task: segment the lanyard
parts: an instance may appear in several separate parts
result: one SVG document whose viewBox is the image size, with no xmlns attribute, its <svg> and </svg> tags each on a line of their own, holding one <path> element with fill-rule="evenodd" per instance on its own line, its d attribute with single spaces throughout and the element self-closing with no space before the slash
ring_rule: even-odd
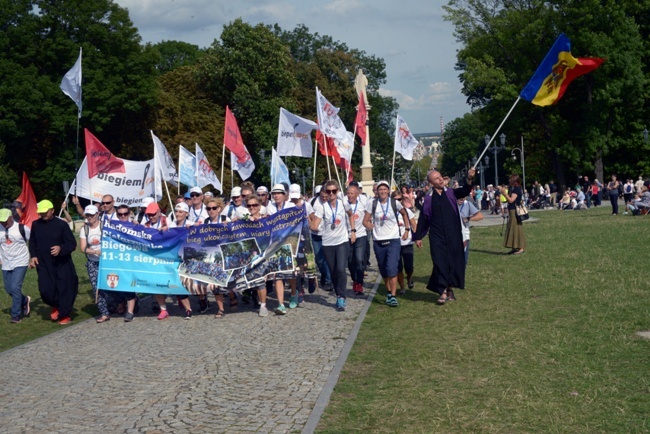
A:
<svg viewBox="0 0 650 434">
<path fill-rule="evenodd" d="M 332 210 L 332 229 L 334 229 L 336 218 L 336 216 L 338 212 L 338 200 L 337 198 L 336 205 L 336 209 L 333 209 L 330 202 L 328 202 L 328 207 L 329 205 L 331 212 Z"/>
<path fill-rule="evenodd" d="M 383 204 L 379 203 L 381 210 L 383 214 L 382 220 L 387 220 L 387 216 L 389 203 L 387 199 L 385 210 Z"/>
<path fill-rule="evenodd" d="M 201 204 L 201 207 L 199 212 L 197 213 L 195 208 L 193 206 L 192 209 L 192 213 L 194 216 L 195 220 L 198 220 L 202 214 L 203 212 L 203 204 Z"/>
</svg>

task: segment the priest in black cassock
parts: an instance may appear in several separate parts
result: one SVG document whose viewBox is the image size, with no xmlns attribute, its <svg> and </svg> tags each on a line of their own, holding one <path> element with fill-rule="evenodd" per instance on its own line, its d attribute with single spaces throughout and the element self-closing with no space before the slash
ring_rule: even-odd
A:
<svg viewBox="0 0 650 434">
<path fill-rule="evenodd" d="M 413 236 L 413 240 L 418 248 L 422 247 L 422 239 L 429 233 L 430 251 L 433 263 L 433 270 L 426 288 L 441 295 L 437 302 L 442 305 L 448 300 L 455 300 L 455 296 L 452 288 L 464 289 L 465 277 L 465 267 L 464 250 L 461 219 L 457 203 L 457 198 L 470 196 L 475 169 L 469 169 L 466 186 L 455 189 L 445 187 L 445 182 L 439 171 L 430 171 L 427 178 L 432 188 L 431 194 L 425 197 L 417 225 L 417 229 Z"/>
</svg>

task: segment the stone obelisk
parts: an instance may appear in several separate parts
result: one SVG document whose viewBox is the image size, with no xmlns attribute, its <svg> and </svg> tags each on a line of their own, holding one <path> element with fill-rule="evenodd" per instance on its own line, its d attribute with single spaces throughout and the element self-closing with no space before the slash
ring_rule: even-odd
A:
<svg viewBox="0 0 650 434">
<path fill-rule="evenodd" d="M 363 73 L 362 69 L 359 69 L 357 76 L 355 77 L 354 86 L 359 99 L 364 103 L 368 114 L 365 127 L 366 131 L 366 144 L 362 148 L 361 183 L 363 190 L 369 197 L 373 197 L 373 193 L 372 188 L 374 184 L 374 179 L 372 173 L 372 168 L 370 150 L 370 139 L 368 123 L 369 114 L 371 107 L 368 102 L 366 89 L 368 82 L 367 78 Z"/>
</svg>

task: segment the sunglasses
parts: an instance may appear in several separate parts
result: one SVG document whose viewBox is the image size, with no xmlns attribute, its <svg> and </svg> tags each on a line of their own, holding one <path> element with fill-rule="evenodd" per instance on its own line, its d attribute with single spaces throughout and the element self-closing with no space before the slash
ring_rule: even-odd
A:
<svg viewBox="0 0 650 434">
<path fill-rule="evenodd" d="M 275 194 L 280 194 L 284 195 L 284 193 L 282 192 L 273 192 L 270 194 L 277 195 Z"/>
<path fill-rule="evenodd" d="M 199 197 L 203 195 L 199 193 L 192 193 L 191 192 L 190 197 L 194 198 L 195 197 Z"/>
<path fill-rule="evenodd" d="M 259 204 L 248 204 L 247 207 L 250 208 L 254 207 L 258 207 L 261 205 Z"/>
<path fill-rule="evenodd" d="M 118 217 L 128 217 L 130 213 L 129 212 L 123 213 L 119 213 L 119 212 L 117 213 Z"/>
<path fill-rule="evenodd" d="M 336 194 L 338 191 L 338 189 L 329 189 L 325 191 L 329 194 Z"/>
<path fill-rule="evenodd" d="M 104 205 L 109 205 L 113 203 L 113 201 L 110 201 L 106 202 L 102 201 L 101 204 Z"/>
<path fill-rule="evenodd" d="M 217 206 L 211 207 L 206 206 L 206 210 L 209 211 L 215 211 L 219 209 L 221 207 Z"/>
<path fill-rule="evenodd" d="M 97 216 L 99 214 L 85 214 L 85 217 L 88 218 L 92 218 Z"/>
</svg>

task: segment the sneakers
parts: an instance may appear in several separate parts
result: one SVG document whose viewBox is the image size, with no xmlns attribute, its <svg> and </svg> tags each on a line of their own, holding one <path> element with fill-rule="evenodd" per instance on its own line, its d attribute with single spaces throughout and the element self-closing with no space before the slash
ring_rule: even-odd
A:
<svg viewBox="0 0 650 434">
<path fill-rule="evenodd" d="M 259 311 L 259 317 L 267 317 L 269 314 L 269 312 L 266 306 L 260 306 Z"/>
<path fill-rule="evenodd" d="M 286 309 L 284 305 L 279 305 L 276 309 L 275 307 L 274 313 L 277 315 L 284 315 L 287 313 Z"/>
<path fill-rule="evenodd" d="M 353 291 L 357 294 L 363 294 L 364 290 L 363 291 L 363 286 L 361 283 L 355 282 L 353 284 Z"/>
<path fill-rule="evenodd" d="M 50 316 L 52 321 L 57 321 L 59 318 L 59 312 L 58 307 L 51 307 L 51 314 Z"/>
<path fill-rule="evenodd" d="M 192 311 L 190 310 L 186 310 L 184 319 L 186 320 L 190 320 L 192 317 Z"/>
<path fill-rule="evenodd" d="M 10 321 L 10 323 L 17 324 L 21 322 L 21 318 L 19 317 L 12 317 Z"/>
<path fill-rule="evenodd" d="M 346 307 L 346 299 L 342 297 L 337 297 L 336 307 L 337 311 L 345 311 Z"/>
<path fill-rule="evenodd" d="M 309 281 L 308 286 L 308 290 L 309 294 L 313 294 L 316 290 L 316 279 L 314 278 L 310 278 Z"/>
<path fill-rule="evenodd" d="M 199 299 L 199 313 L 203 314 L 204 313 L 208 310 L 209 306 L 209 302 L 206 297 L 205 299 Z"/>
<path fill-rule="evenodd" d="M 170 315 L 166 309 L 165 310 L 161 310 L 158 316 L 157 317 L 158 320 L 163 320 L 170 316 Z"/>
<path fill-rule="evenodd" d="M 399 295 L 404 295 L 406 294 L 406 290 L 404 289 L 403 289 L 399 291 L 398 294 Z"/>
<path fill-rule="evenodd" d="M 291 296 L 290 299 L 289 307 L 290 309 L 294 309 L 298 307 L 298 297 L 297 295 L 295 296 Z"/>
<path fill-rule="evenodd" d="M 322 287 L 323 290 L 329 292 L 333 291 L 332 283 L 331 282 L 327 282 L 323 284 Z"/>
<path fill-rule="evenodd" d="M 397 300 L 396 297 L 389 294 L 387 297 L 386 301 L 386 305 L 387 305 L 390 307 L 396 307 L 399 305 Z"/>
<path fill-rule="evenodd" d="M 30 296 L 26 296 L 25 298 L 26 302 L 23 304 L 22 308 L 23 312 L 23 316 L 25 317 L 29 316 L 31 310 L 30 308 L 31 298 Z"/>
<path fill-rule="evenodd" d="M 414 287 L 414 283 L 412 279 L 410 281 L 409 279 L 408 285 L 408 289 L 413 289 Z"/>
<path fill-rule="evenodd" d="M 66 325 L 70 323 L 71 322 L 71 318 L 69 316 L 61 318 L 58 322 L 59 325 Z"/>
<path fill-rule="evenodd" d="M 128 312 L 127 312 L 124 317 L 124 322 L 130 322 L 134 320 L 134 313 Z"/>
</svg>

